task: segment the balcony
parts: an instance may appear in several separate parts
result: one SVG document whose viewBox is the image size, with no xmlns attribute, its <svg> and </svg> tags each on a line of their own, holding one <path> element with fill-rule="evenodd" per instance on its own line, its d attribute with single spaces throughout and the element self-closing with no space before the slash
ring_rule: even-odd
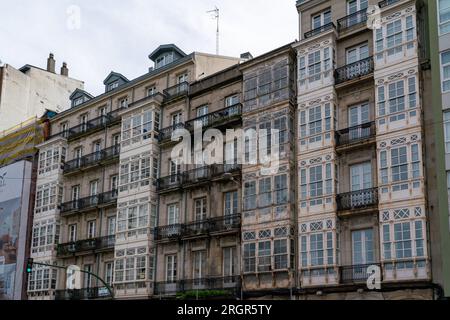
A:
<svg viewBox="0 0 450 320">
<path fill-rule="evenodd" d="M 171 141 L 172 135 L 175 130 L 180 129 L 185 129 L 185 124 L 183 123 L 179 123 L 163 129 L 161 129 L 159 130 L 158 135 L 158 139 L 159 143 L 170 141 Z"/>
<path fill-rule="evenodd" d="M 115 235 L 111 235 L 109 236 L 91 239 L 82 240 L 63 244 L 58 244 L 57 249 L 57 256 L 59 257 L 75 255 L 80 253 L 87 252 L 92 252 L 104 250 L 113 249 L 115 244 Z"/>
<path fill-rule="evenodd" d="M 98 287 L 94 288 L 89 288 L 68 290 L 55 290 L 55 300 L 90 300 L 110 298 L 110 293 L 106 287 Z"/>
<path fill-rule="evenodd" d="M 190 170 L 183 173 L 183 182 L 182 180 L 183 187 L 194 184 L 209 183 L 209 182 L 212 177 L 212 166 L 204 166 L 206 167 L 202 167 Z"/>
<path fill-rule="evenodd" d="M 240 230 L 241 222 L 241 214 L 235 214 L 233 215 L 229 215 L 206 219 L 186 224 L 177 224 L 155 228 L 155 240 L 177 240 L 183 238 L 189 238 L 201 236 L 208 236 L 211 234 L 219 234 L 231 232 L 236 232 Z"/>
<path fill-rule="evenodd" d="M 104 129 L 108 126 L 110 126 L 120 122 L 121 118 L 118 113 L 125 108 L 121 108 L 113 111 L 106 115 L 101 116 L 93 119 L 85 123 L 76 126 L 64 131 L 55 134 L 49 137 L 49 139 L 56 137 L 61 137 L 65 138 L 69 140 L 73 140 L 81 137 L 87 134 Z"/>
<path fill-rule="evenodd" d="M 100 194 L 88 197 L 67 202 L 61 204 L 60 210 L 61 216 L 66 216 L 75 213 L 93 209 L 104 206 L 115 204 L 117 200 L 118 192 L 116 189 L 111 191 Z"/>
<path fill-rule="evenodd" d="M 386 0 L 379 2 L 378 5 L 380 8 L 384 8 L 393 4 L 400 2 L 402 0 Z"/>
<path fill-rule="evenodd" d="M 307 32 L 304 34 L 304 38 L 307 39 L 315 36 L 330 30 L 335 29 L 336 29 L 335 24 L 332 22 Z"/>
<path fill-rule="evenodd" d="M 178 293 L 189 293 L 194 298 L 199 291 L 206 291 L 201 296 L 202 299 L 207 299 L 207 291 L 211 290 L 218 291 L 224 291 L 220 293 L 224 296 L 228 296 L 237 294 L 237 290 L 241 285 L 241 281 L 240 276 L 236 275 L 237 276 L 215 277 L 183 280 L 168 282 L 159 282 L 155 283 L 155 295 L 175 295 Z M 217 293 L 215 295 L 217 298 Z"/>
<path fill-rule="evenodd" d="M 106 149 L 84 156 L 80 158 L 69 161 L 64 164 L 64 174 L 68 174 L 84 169 L 90 168 L 94 166 L 100 165 L 113 160 L 119 159 L 120 153 L 120 145 L 116 145 Z"/>
<path fill-rule="evenodd" d="M 189 92 L 189 83 L 187 82 L 183 82 L 181 83 L 176 85 L 172 87 L 168 88 L 163 91 L 165 96 L 165 103 L 169 102 L 176 99 L 187 96 Z"/>
<path fill-rule="evenodd" d="M 376 126 L 375 122 L 370 122 L 362 124 L 356 126 L 337 131 L 336 134 L 336 147 L 342 147 L 351 145 L 376 137 Z"/>
<path fill-rule="evenodd" d="M 208 235 L 212 233 L 221 233 L 230 231 L 232 232 L 240 230 L 241 222 L 241 217 L 240 213 L 235 215 L 230 215 L 207 219 L 183 225 L 181 236 L 184 238 L 200 236 L 204 235 Z"/>
<path fill-rule="evenodd" d="M 365 59 L 352 63 L 340 68 L 336 69 L 335 74 L 335 81 L 336 85 L 352 80 L 358 79 L 365 76 L 372 74 L 374 71 L 374 62 L 372 56 Z"/>
<path fill-rule="evenodd" d="M 339 268 L 340 278 L 341 284 L 356 284 L 361 283 L 366 284 L 367 280 L 372 273 L 368 273 L 368 268 L 372 266 L 377 266 L 381 268 L 381 263 L 373 263 L 371 264 L 361 265 L 343 266 Z"/>
<path fill-rule="evenodd" d="M 160 227 L 155 228 L 155 240 L 173 239 L 177 239 L 181 237 L 184 225 L 180 224 L 174 224 L 172 225 Z"/>
<path fill-rule="evenodd" d="M 205 129 L 209 127 L 218 127 L 223 126 L 232 122 L 236 120 L 240 120 L 242 112 L 242 104 L 237 104 L 208 114 L 191 120 L 185 123 L 185 128 L 193 132 L 195 128 L 195 122 L 202 122 L 202 128 Z"/>
<path fill-rule="evenodd" d="M 366 8 L 342 18 L 337 21 L 338 32 L 342 32 L 348 30 L 346 29 L 352 28 L 363 25 L 367 22 L 368 15 L 367 12 L 367 8 Z"/>
<path fill-rule="evenodd" d="M 378 188 L 372 188 L 370 189 L 366 189 L 337 195 L 337 203 L 338 211 L 352 210 L 369 208 L 378 205 Z"/>
<path fill-rule="evenodd" d="M 157 180 L 157 188 L 158 192 L 170 192 L 182 188 L 187 188 L 195 186 L 199 184 L 206 183 L 210 183 L 212 179 L 217 180 L 223 177 L 225 173 L 240 173 L 242 166 L 237 164 L 224 164 L 220 165 L 214 164 L 216 165 L 207 166 L 191 170 L 181 173 L 164 177 Z"/>
</svg>

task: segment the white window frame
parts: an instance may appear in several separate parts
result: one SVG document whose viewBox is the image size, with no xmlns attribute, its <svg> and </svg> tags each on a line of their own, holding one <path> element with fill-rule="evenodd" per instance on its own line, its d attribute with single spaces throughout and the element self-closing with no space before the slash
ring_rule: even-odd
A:
<svg viewBox="0 0 450 320">
<path fill-rule="evenodd" d="M 446 50 L 448 51 L 441 52 L 440 55 L 440 63 L 441 71 L 440 69 L 441 77 L 441 87 L 442 93 L 445 93 L 450 92 L 450 50 Z M 444 64 L 443 61 L 444 55 L 449 55 L 448 62 Z M 449 77 L 445 79 L 445 71 L 446 67 L 448 69 Z M 445 89 L 446 85 L 446 83 L 448 87 L 449 88 Z"/>
<path fill-rule="evenodd" d="M 438 0 L 437 3 L 437 8 L 438 12 L 437 13 L 439 30 L 439 34 L 440 36 L 450 33 L 450 17 L 449 18 L 447 21 L 441 21 L 441 9 L 442 11 L 441 4 L 441 0 Z M 448 10 L 448 13 L 446 13 L 450 16 L 450 1 L 447 0 L 449 7 L 444 9 Z M 448 31 L 444 32 L 442 31 L 444 26 L 447 27 L 449 27 Z"/>
</svg>

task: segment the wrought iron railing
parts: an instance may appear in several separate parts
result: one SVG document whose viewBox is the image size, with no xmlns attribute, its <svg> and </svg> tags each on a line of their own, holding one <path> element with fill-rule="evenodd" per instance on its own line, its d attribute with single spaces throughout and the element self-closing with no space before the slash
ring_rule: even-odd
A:
<svg viewBox="0 0 450 320">
<path fill-rule="evenodd" d="M 369 277 L 372 273 L 371 269 L 375 266 L 381 268 L 381 263 L 373 263 L 371 264 L 357 265 L 347 266 L 343 266 L 339 267 L 340 281 L 342 284 L 359 283 L 366 283 Z"/>
<path fill-rule="evenodd" d="M 350 192 L 337 195 L 337 206 L 339 211 L 346 210 L 359 209 L 368 207 L 373 206 L 378 204 L 378 188 L 372 188 Z"/>
<path fill-rule="evenodd" d="M 338 31 L 340 32 L 346 29 L 359 25 L 363 24 L 367 22 L 368 15 L 367 12 L 367 8 L 366 8 L 359 11 L 346 16 L 338 20 L 337 23 Z"/>
<path fill-rule="evenodd" d="M 241 214 L 234 214 L 232 215 L 228 215 L 212 218 L 205 219 L 185 224 L 177 224 L 155 228 L 155 240 L 174 239 L 178 239 L 186 237 L 191 237 L 227 231 L 235 231 L 241 228 Z"/>
<path fill-rule="evenodd" d="M 374 65 L 373 56 L 366 58 L 361 60 L 347 65 L 340 68 L 336 69 L 335 73 L 335 77 L 336 85 L 350 80 L 356 79 L 369 74 L 373 73 L 374 69 Z"/>
<path fill-rule="evenodd" d="M 203 128 L 212 127 L 227 123 L 235 119 L 240 117 L 242 113 L 242 104 L 238 103 L 238 104 L 210 113 L 200 117 L 198 117 L 189 121 L 185 124 L 186 129 L 190 130 L 194 130 L 196 122 L 201 122 Z"/>
<path fill-rule="evenodd" d="M 155 289 L 155 295 L 172 295 L 178 293 L 193 291 L 208 290 L 230 291 L 229 294 L 234 294 L 238 293 L 234 290 L 241 286 L 241 280 L 240 276 L 236 275 L 235 276 L 217 277 L 213 277 L 194 279 L 189 279 L 174 281 L 156 282 L 154 287 Z"/>
<path fill-rule="evenodd" d="M 242 169 L 242 165 L 236 164 L 223 164 L 219 165 L 215 164 L 216 165 L 206 166 L 199 168 L 194 169 L 181 173 L 160 178 L 157 181 L 157 190 L 160 191 L 170 190 L 180 188 L 191 184 L 202 183 L 212 178 L 218 177 L 226 173 L 231 173 L 238 172 Z"/>
<path fill-rule="evenodd" d="M 91 132 L 105 127 L 111 125 L 120 121 L 121 117 L 119 116 L 119 112 L 126 108 L 120 108 L 111 112 L 106 115 L 103 115 L 88 121 L 85 123 L 80 124 L 69 129 L 55 134 L 49 137 L 52 138 L 59 136 L 68 139 L 68 140 L 75 139 L 83 135 Z"/>
<path fill-rule="evenodd" d="M 115 235 L 108 236 L 97 238 L 81 240 L 75 242 L 71 242 L 62 244 L 58 244 L 57 249 L 57 256 L 63 256 L 72 255 L 77 253 L 89 251 L 101 250 L 114 248 L 115 242 Z"/>
<path fill-rule="evenodd" d="M 118 194 L 117 190 L 114 190 L 96 195 L 95 195 L 67 202 L 61 204 L 60 209 L 61 215 L 67 214 L 75 211 L 79 211 L 97 207 L 97 206 L 110 204 L 116 202 Z"/>
<path fill-rule="evenodd" d="M 335 29 L 335 24 L 332 22 L 329 23 L 322 26 L 307 32 L 304 34 L 304 38 L 307 39 L 320 34 L 324 32 L 328 31 L 332 29 Z"/>
<path fill-rule="evenodd" d="M 376 136 L 376 127 L 375 122 L 368 122 L 363 124 L 340 130 L 336 132 L 336 145 L 341 146 L 348 145 L 362 140 L 369 139 Z"/>
<path fill-rule="evenodd" d="M 69 173 L 85 168 L 97 165 L 99 165 L 103 162 L 111 160 L 116 159 L 120 156 L 120 145 L 117 145 L 110 147 L 100 151 L 92 153 L 88 155 L 69 161 L 64 164 L 64 172 L 65 174 Z"/>
<path fill-rule="evenodd" d="M 163 91 L 166 99 L 166 102 L 174 99 L 180 97 L 187 95 L 189 91 L 189 83 L 187 82 L 183 82 L 181 83 L 166 89 Z"/>
<path fill-rule="evenodd" d="M 158 141 L 161 142 L 169 140 L 171 140 L 173 132 L 178 129 L 185 129 L 185 124 L 183 123 L 179 123 L 159 130 L 158 135 Z"/>
<path fill-rule="evenodd" d="M 174 224 L 172 225 L 164 226 L 155 228 L 155 233 L 154 231 L 155 236 L 155 240 L 160 240 L 167 239 L 178 238 L 182 236 L 184 226 L 181 224 Z"/>
</svg>

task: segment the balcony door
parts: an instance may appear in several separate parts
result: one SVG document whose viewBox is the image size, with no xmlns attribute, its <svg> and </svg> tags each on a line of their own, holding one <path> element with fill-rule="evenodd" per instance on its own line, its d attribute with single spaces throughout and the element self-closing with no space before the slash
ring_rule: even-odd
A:
<svg viewBox="0 0 450 320">
<path fill-rule="evenodd" d="M 346 52 L 346 64 L 348 65 L 367 58 L 369 57 L 369 49 L 367 41 L 366 43 L 361 44 L 347 49 Z"/>
<path fill-rule="evenodd" d="M 326 10 L 313 16 L 311 21 L 312 23 L 312 30 L 314 30 L 326 25 L 332 22 L 331 19 L 331 10 L 329 9 Z"/>
<path fill-rule="evenodd" d="M 203 250 L 201 251 L 197 251 L 193 252 L 194 263 L 193 266 L 193 275 L 194 285 L 196 288 L 200 287 L 204 285 L 204 279 L 206 275 L 205 273 L 206 271 L 206 252 L 207 251 Z"/>
<path fill-rule="evenodd" d="M 228 192 L 224 194 L 224 213 L 225 219 L 224 221 L 225 225 L 229 225 L 233 224 L 233 217 L 239 213 L 238 210 L 238 192 L 236 191 L 231 191 L 233 192 Z"/>
<path fill-rule="evenodd" d="M 200 120 L 202 122 L 202 126 L 204 127 L 208 126 L 208 117 L 207 117 L 209 110 L 208 105 L 203 105 L 205 106 L 201 106 L 196 109 L 196 117 L 201 119 L 197 119 Z"/>
<path fill-rule="evenodd" d="M 362 192 L 362 190 L 370 189 L 373 187 L 372 178 L 372 169 L 371 162 L 367 162 L 355 165 L 350 167 L 351 191 L 351 207 L 360 207 L 372 203 L 372 198 L 373 196 L 371 192 Z"/>
<path fill-rule="evenodd" d="M 94 160 L 97 161 L 99 161 L 101 157 L 101 141 L 96 141 L 93 145 Z"/>
<path fill-rule="evenodd" d="M 236 275 L 237 269 L 237 264 L 236 247 L 230 247 L 226 248 L 223 248 L 223 274 L 224 280 L 223 278 L 224 285 L 230 285 L 234 283 L 235 281 L 234 276 Z"/>
<path fill-rule="evenodd" d="M 97 205 L 98 203 L 98 189 L 99 181 L 97 180 L 90 182 L 90 197 L 91 205 Z"/>
<path fill-rule="evenodd" d="M 353 106 L 351 106 L 348 110 L 349 135 L 349 140 L 355 140 L 369 137 L 370 133 L 370 127 L 365 128 L 361 128 L 360 125 L 365 124 L 370 122 L 369 104 L 367 102 Z"/>
<path fill-rule="evenodd" d="M 368 0 L 349 0 L 351 1 L 347 1 L 347 15 L 350 15 L 362 10 L 368 8 Z"/>
<path fill-rule="evenodd" d="M 179 222 L 179 208 L 178 204 L 173 204 L 168 206 L 168 215 L 167 219 L 168 223 L 169 226 L 178 224 Z"/>
<path fill-rule="evenodd" d="M 76 159 L 77 166 L 76 164 L 77 169 L 78 168 L 81 167 L 83 154 L 83 150 L 82 147 L 79 147 L 74 150 L 74 159 Z"/>
<path fill-rule="evenodd" d="M 354 266 L 363 265 L 374 263 L 374 250 L 373 229 L 368 229 L 364 230 L 352 231 L 352 263 Z M 354 268 L 354 272 L 366 274 L 366 269 L 362 270 L 357 270 L 360 268 Z"/>
</svg>

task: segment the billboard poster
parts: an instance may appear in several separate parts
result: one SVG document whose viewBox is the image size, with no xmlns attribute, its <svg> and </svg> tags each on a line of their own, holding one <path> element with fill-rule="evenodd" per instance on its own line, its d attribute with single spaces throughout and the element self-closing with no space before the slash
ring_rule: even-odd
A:
<svg viewBox="0 0 450 320">
<path fill-rule="evenodd" d="M 26 243 L 26 231 L 30 191 L 31 167 L 31 163 L 27 161 L 21 161 L 16 163 L 0 168 L 0 300 L 5 300 L 20 299 L 21 295 L 23 267 Z"/>
</svg>

